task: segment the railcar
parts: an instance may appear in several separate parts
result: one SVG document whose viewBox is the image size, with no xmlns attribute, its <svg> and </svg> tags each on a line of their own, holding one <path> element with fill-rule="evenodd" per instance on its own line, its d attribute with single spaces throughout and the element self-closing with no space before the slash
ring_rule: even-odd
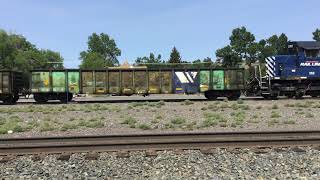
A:
<svg viewBox="0 0 320 180">
<path fill-rule="evenodd" d="M 144 67 L 124 68 L 110 67 L 112 68 L 90 70 L 86 69 L 47 70 L 35 70 L 31 72 L 31 92 L 34 96 L 35 101 L 43 103 L 49 100 L 59 100 L 62 102 L 71 101 L 74 94 L 97 94 L 128 95 L 137 94 L 143 95 L 156 94 L 188 94 L 203 93 L 207 99 L 215 99 L 219 97 L 226 97 L 233 100 L 239 98 L 245 87 L 244 74 L 244 69 L 240 68 L 230 68 L 226 69 L 212 68 L 196 68 L 192 69 L 172 68 L 150 68 Z"/>
<path fill-rule="evenodd" d="M 21 72 L 5 70 L 1 70 L 0 73 L 0 100 L 4 102 L 6 104 L 12 104 L 16 102 L 19 98 L 19 94 L 21 91 L 22 93 L 24 89 L 28 87 L 26 83 L 23 79 L 23 75 Z"/>
</svg>

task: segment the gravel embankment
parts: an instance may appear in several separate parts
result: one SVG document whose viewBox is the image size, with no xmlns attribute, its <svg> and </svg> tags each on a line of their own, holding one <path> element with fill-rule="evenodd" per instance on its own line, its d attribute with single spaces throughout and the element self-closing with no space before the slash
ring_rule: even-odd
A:
<svg viewBox="0 0 320 180">
<path fill-rule="evenodd" d="M 68 104 L 28 105 L 0 106 L 0 137 L 14 137 L 74 135 L 83 135 L 106 134 L 158 132 L 185 131 L 260 131 L 283 130 L 320 130 L 320 123 L 318 117 L 320 117 L 320 102 L 316 99 L 293 100 L 287 99 L 276 100 L 278 101 L 257 100 L 223 101 L 214 101 L 194 102 L 189 100 L 182 102 L 143 102 L 103 104 L 102 103 L 90 104 Z"/>
<path fill-rule="evenodd" d="M 135 152 L 130 154 L 131 156 L 127 158 L 120 158 L 115 156 L 114 153 L 101 153 L 99 160 L 85 160 L 85 154 L 76 154 L 72 155 L 69 161 L 62 161 L 56 160 L 56 155 L 50 155 L 39 161 L 33 161 L 31 156 L 26 156 L 20 157 L 10 162 L 0 164 L 0 176 L 5 179 L 34 179 L 38 178 L 49 179 L 270 179 L 274 178 L 279 179 L 320 179 L 320 151 L 315 149 L 305 148 L 306 152 L 298 152 L 290 150 L 278 151 L 272 150 L 264 154 L 257 154 L 248 149 L 243 149 L 235 152 L 218 149 L 211 155 L 205 155 L 197 151 L 186 151 L 182 154 L 176 154 L 173 152 L 158 152 L 158 156 L 148 157 L 142 152 Z"/>
</svg>

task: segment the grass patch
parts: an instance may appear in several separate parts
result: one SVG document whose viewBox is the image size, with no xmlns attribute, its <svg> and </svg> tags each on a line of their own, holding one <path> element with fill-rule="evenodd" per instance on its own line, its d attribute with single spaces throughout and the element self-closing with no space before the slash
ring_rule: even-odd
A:
<svg viewBox="0 0 320 180">
<path fill-rule="evenodd" d="M 268 122 L 268 126 L 272 126 L 279 123 L 279 120 L 277 119 L 273 119 L 269 121 Z"/>
<path fill-rule="evenodd" d="M 272 111 L 271 114 L 271 116 L 269 117 L 274 118 L 280 118 L 281 116 L 278 112 Z"/>
<path fill-rule="evenodd" d="M 47 121 L 43 122 L 40 126 L 40 130 L 41 132 L 52 131 L 55 129 L 52 123 L 51 123 Z"/>
<path fill-rule="evenodd" d="M 216 126 L 219 122 L 222 123 L 226 123 L 227 121 L 222 115 L 215 113 L 205 113 L 204 116 L 205 116 L 205 120 L 203 122 L 203 126 L 205 127 Z"/>
<path fill-rule="evenodd" d="M 194 121 L 190 123 L 189 123 L 185 126 L 182 128 L 188 130 L 193 130 L 195 125 L 198 123 Z"/>
<path fill-rule="evenodd" d="M 246 122 L 251 123 L 255 124 L 261 122 L 257 119 L 255 118 L 251 118 L 253 119 L 250 119 Z"/>
<path fill-rule="evenodd" d="M 276 104 L 275 104 L 270 108 L 273 109 L 279 109 L 278 105 Z"/>
<path fill-rule="evenodd" d="M 283 124 L 293 124 L 297 123 L 293 120 L 287 120 L 283 121 Z"/>
<path fill-rule="evenodd" d="M 132 117 L 128 117 L 120 124 L 126 124 L 130 126 L 131 128 L 135 128 L 136 123 L 137 123 L 136 119 L 135 119 Z"/>
<path fill-rule="evenodd" d="M 89 128 L 100 128 L 104 127 L 104 122 L 100 120 L 95 120 L 97 121 L 88 121 L 85 126 Z"/>
<path fill-rule="evenodd" d="M 187 121 L 183 118 L 181 117 L 177 117 L 171 120 L 172 125 L 173 124 L 183 124 Z"/>
<path fill-rule="evenodd" d="M 288 104 L 290 103 L 286 104 L 285 103 L 284 107 L 295 107 L 295 105 L 293 104 Z"/>
<path fill-rule="evenodd" d="M 205 107 L 202 107 L 201 110 L 203 111 L 205 111 L 209 108 Z"/>
<path fill-rule="evenodd" d="M 65 131 L 73 129 L 77 129 L 79 127 L 75 124 L 73 124 L 69 123 L 71 124 L 67 123 L 69 124 L 64 124 L 60 129 L 61 131 Z"/>
<path fill-rule="evenodd" d="M 308 113 L 304 116 L 307 118 L 314 118 L 314 115 L 313 114 L 309 112 L 310 113 Z"/>
<path fill-rule="evenodd" d="M 167 123 L 164 125 L 166 129 L 173 129 L 174 127 L 174 125 L 170 123 Z"/>
<path fill-rule="evenodd" d="M 154 119 L 150 121 L 152 122 L 150 123 L 155 124 L 159 123 L 159 120 L 158 119 Z"/>
<path fill-rule="evenodd" d="M 250 106 L 248 105 L 239 105 L 239 107 L 243 110 L 250 110 Z"/>
<path fill-rule="evenodd" d="M 193 102 L 189 100 L 186 100 L 181 104 L 184 105 L 182 104 L 186 105 L 190 105 L 195 104 Z"/>
<path fill-rule="evenodd" d="M 244 101 L 242 99 L 238 99 L 237 102 L 237 104 L 244 104 Z"/>
<path fill-rule="evenodd" d="M 138 128 L 144 130 L 148 130 L 152 128 L 148 125 L 143 123 L 144 124 L 140 124 L 139 123 Z"/>
</svg>

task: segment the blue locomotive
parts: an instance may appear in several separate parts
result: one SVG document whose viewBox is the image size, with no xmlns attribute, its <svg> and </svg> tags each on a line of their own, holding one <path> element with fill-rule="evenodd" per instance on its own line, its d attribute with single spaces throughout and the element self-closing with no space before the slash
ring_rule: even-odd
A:
<svg viewBox="0 0 320 180">
<path fill-rule="evenodd" d="M 284 96 L 300 98 L 305 95 L 309 95 L 313 97 L 320 96 L 320 42 L 312 41 L 298 41 L 294 42 L 289 42 L 288 47 L 289 55 L 279 55 L 271 57 L 266 58 L 266 76 L 260 76 L 257 78 L 259 82 L 259 88 L 261 95 L 265 98 L 275 98 L 278 96 Z"/>
</svg>

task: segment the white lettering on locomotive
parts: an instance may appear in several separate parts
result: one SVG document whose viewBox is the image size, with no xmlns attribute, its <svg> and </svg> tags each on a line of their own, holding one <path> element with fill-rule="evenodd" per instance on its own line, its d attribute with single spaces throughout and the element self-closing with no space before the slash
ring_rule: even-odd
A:
<svg viewBox="0 0 320 180">
<path fill-rule="evenodd" d="M 316 61 L 307 61 L 299 64 L 301 65 L 299 66 L 320 66 L 320 62 Z"/>
</svg>

